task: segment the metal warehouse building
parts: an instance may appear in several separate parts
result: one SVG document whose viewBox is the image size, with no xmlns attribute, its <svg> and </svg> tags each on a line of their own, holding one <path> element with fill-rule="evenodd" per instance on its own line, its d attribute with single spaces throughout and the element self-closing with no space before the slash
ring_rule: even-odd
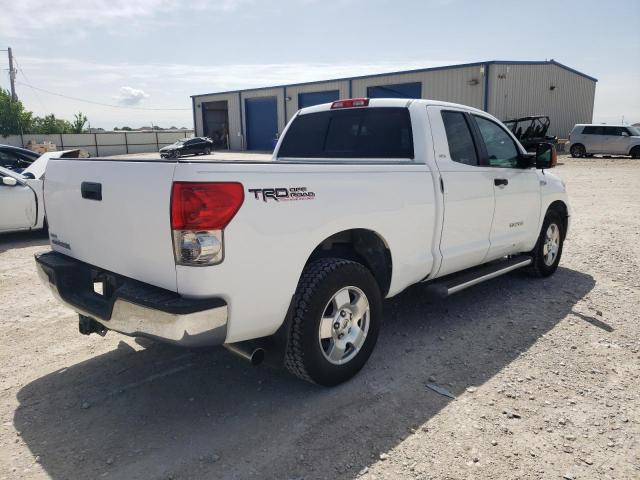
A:
<svg viewBox="0 0 640 480">
<path fill-rule="evenodd" d="M 549 115 L 551 122 L 549 134 L 565 138 L 576 123 L 591 123 L 593 113 L 596 79 L 552 60 L 546 61 L 490 61 L 338 79 L 198 95 L 192 96 L 195 136 L 208 136 L 234 150 L 272 150 L 273 141 L 298 109 L 343 98 L 367 97 L 372 98 L 421 98 L 454 102 L 482 109 L 503 120 L 532 115 Z"/>
</svg>

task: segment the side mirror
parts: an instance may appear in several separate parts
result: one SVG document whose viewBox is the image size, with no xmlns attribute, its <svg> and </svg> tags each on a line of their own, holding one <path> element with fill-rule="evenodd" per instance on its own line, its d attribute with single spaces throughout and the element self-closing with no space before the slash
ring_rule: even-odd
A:
<svg viewBox="0 0 640 480">
<path fill-rule="evenodd" d="M 555 167 L 557 163 L 557 155 L 554 144 L 549 143 L 537 143 L 535 158 L 536 162 L 536 168 L 541 169 L 546 169 Z"/>
<path fill-rule="evenodd" d="M 15 178 L 6 176 L 8 177 L 2 177 L 2 184 L 6 186 L 13 186 L 17 185 L 17 181 Z"/>
</svg>

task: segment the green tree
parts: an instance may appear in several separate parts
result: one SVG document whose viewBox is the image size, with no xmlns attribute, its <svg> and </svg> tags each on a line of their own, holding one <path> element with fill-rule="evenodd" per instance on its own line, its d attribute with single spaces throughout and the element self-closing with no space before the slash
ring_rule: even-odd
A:
<svg viewBox="0 0 640 480">
<path fill-rule="evenodd" d="M 13 134 L 26 133 L 30 131 L 33 119 L 33 113 L 25 110 L 22 102 L 12 100 L 9 91 L 0 88 L 0 135 L 5 136 Z"/>
<path fill-rule="evenodd" d="M 87 117 L 82 112 L 78 112 L 78 113 L 74 115 L 74 121 L 70 123 L 74 134 L 75 133 L 83 133 L 85 125 L 88 121 Z"/>
<path fill-rule="evenodd" d="M 43 134 L 55 134 L 74 133 L 73 127 L 71 123 L 65 120 L 56 118 L 54 114 L 50 114 L 43 117 L 34 117 L 33 124 L 30 133 Z"/>
</svg>

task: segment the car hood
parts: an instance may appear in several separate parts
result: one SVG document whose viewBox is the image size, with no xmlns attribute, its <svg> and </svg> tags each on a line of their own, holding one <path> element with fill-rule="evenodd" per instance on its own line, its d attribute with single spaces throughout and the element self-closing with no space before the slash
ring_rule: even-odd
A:
<svg viewBox="0 0 640 480">
<path fill-rule="evenodd" d="M 45 172 L 48 161 L 52 158 L 78 158 L 81 150 L 75 149 L 74 150 L 70 150 L 51 152 L 46 152 L 39 157 L 28 167 L 21 172 L 22 174 L 31 173 L 35 179 L 40 179 Z"/>
</svg>

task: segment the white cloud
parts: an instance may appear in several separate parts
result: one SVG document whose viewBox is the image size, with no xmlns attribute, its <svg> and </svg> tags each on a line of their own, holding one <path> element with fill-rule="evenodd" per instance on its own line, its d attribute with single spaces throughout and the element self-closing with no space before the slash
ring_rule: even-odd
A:
<svg viewBox="0 0 640 480">
<path fill-rule="evenodd" d="M 113 97 L 115 99 L 120 103 L 124 105 L 134 106 L 140 104 L 141 101 L 150 96 L 142 90 L 133 88 L 128 86 L 124 86 L 120 88 L 118 95 Z"/>
<path fill-rule="evenodd" d="M 23 68 L 28 69 L 31 77 L 40 76 L 51 89 L 73 85 L 84 86 L 91 84 L 134 83 L 141 86 L 156 86 L 166 91 L 177 90 L 189 90 L 189 95 L 210 92 L 304 82 L 413 69 L 455 64 L 465 62 L 456 59 L 438 61 L 420 60 L 403 60 L 354 63 L 323 63 L 317 62 L 250 64 L 246 63 L 202 65 L 171 63 L 159 64 L 96 63 L 64 58 L 23 57 L 21 61 Z M 48 75 L 51 70 L 57 71 L 54 77 Z"/>
</svg>

